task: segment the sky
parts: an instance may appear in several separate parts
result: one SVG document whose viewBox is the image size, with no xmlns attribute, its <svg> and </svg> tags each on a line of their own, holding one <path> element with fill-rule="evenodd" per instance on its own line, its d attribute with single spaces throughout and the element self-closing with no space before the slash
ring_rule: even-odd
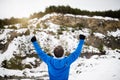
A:
<svg viewBox="0 0 120 80">
<path fill-rule="evenodd" d="M 64 6 L 68 5 L 72 7 L 73 8 L 77 8 L 82 10 L 97 11 L 113 10 L 117 10 L 120 9 L 120 0 L 0 0 L 0 19 L 8 18 L 13 17 L 21 18 L 22 17 L 29 17 L 31 13 L 32 14 L 36 12 L 44 11 L 46 7 L 48 7 L 52 5 L 58 6 L 59 5 L 66 5 Z"/>
</svg>

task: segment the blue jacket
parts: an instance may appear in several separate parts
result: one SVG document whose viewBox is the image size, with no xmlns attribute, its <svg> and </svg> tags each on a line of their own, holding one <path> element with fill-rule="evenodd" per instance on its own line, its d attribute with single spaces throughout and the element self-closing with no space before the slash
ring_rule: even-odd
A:
<svg viewBox="0 0 120 80">
<path fill-rule="evenodd" d="M 49 56 L 43 51 L 42 50 L 37 41 L 33 42 L 33 44 L 35 48 L 36 52 L 37 51 L 39 58 L 41 58 L 48 66 L 48 71 L 50 79 L 51 80 L 68 80 L 69 70 L 70 70 L 70 66 L 79 56 L 81 52 L 83 44 L 84 44 L 84 40 L 80 40 L 78 45 L 75 51 L 68 56 L 69 57 L 65 57 L 62 59 L 56 59 L 53 57 Z"/>
</svg>

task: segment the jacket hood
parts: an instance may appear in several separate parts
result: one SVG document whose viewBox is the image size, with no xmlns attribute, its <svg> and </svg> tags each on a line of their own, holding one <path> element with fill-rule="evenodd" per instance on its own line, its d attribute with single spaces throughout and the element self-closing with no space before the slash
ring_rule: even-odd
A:
<svg viewBox="0 0 120 80">
<path fill-rule="evenodd" d="M 53 60 L 52 65 L 54 68 L 59 69 L 60 69 L 66 66 L 66 64 L 64 60 L 66 58 L 53 58 L 57 60 Z"/>
</svg>

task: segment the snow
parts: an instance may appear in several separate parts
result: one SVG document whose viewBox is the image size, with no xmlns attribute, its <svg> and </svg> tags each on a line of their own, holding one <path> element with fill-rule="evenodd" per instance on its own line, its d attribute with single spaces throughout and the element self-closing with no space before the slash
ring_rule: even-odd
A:
<svg viewBox="0 0 120 80">
<path fill-rule="evenodd" d="M 29 19 L 28 23 L 37 23 L 35 22 L 39 19 L 35 18 L 30 20 Z"/>
<path fill-rule="evenodd" d="M 93 18 L 98 19 L 110 20 L 120 21 L 118 20 L 120 19 L 108 17 L 97 16 L 93 16 Z"/>
<path fill-rule="evenodd" d="M 76 79 L 77 80 L 81 79 L 82 80 L 119 80 L 120 78 L 119 73 L 120 75 L 120 66 L 119 68 L 120 64 L 120 60 L 117 59 L 119 58 L 114 58 L 109 57 L 109 55 L 105 55 L 100 57 L 98 56 L 96 57 L 92 56 L 94 57 L 90 59 L 86 59 L 80 58 L 75 62 L 72 64 L 70 75 L 71 73 L 71 75 L 69 79 L 70 80 Z M 113 51 L 111 52 L 112 51 L 107 51 L 110 53 L 108 54 L 112 54 L 112 57 L 115 55 L 113 55 Z M 114 51 L 116 55 L 117 53 L 120 59 L 120 54 Z"/>
<path fill-rule="evenodd" d="M 110 20 L 119 21 L 119 19 L 117 18 L 105 17 L 99 16 L 95 16 L 91 17 L 86 15 L 76 15 L 76 17 L 83 18 L 90 18 L 99 19 Z M 71 14 L 67 14 L 64 16 L 68 16 L 75 17 L 75 15 Z"/>
<path fill-rule="evenodd" d="M 18 28 L 17 29 L 21 27 L 21 24 L 16 24 L 14 25 Z"/>
<path fill-rule="evenodd" d="M 35 25 L 41 22 L 50 18 L 50 17 L 62 15 L 63 14 L 54 13 L 50 13 L 52 14 L 48 14 L 39 19 L 36 18 L 29 20 L 29 23 L 33 23 L 33 26 L 37 26 Z M 92 17 L 84 15 L 76 15 L 76 17 L 83 18 L 92 18 L 97 19 L 110 20 L 119 21 L 119 19 L 117 18 L 106 17 L 98 16 L 94 16 Z M 66 14 L 63 16 L 68 16 L 75 17 L 75 15 L 71 14 Z"/>
<path fill-rule="evenodd" d="M 82 58 L 78 58 L 71 66 L 69 80 L 75 80 L 73 79 L 80 80 L 78 79 L 85 80 L 120 80 L 120 75 L 119 77 L 120 71 L 120 60 L 117 58 L 120 58 L 120 54 L 114 50 L 108 50 L 107 53 L 108 53 L 107 55 L 99 56 L 94 56 L 90 59 Z M 3 68 L 0 68 L 0 75 L 3 76 L 5 75 L 14 76 L 12 75 L 17 76 L 24 76 L 24 75 L 28 77 L 32 77 L 32 76 L 36 77 L 40 77 L 46 75 L 48 75 L 47 70 L 48 72 L 47 67 L 47 66 L 43 61 L 40 66 L 36 68 L 30 69 L 25 69 L 21 71 L 22 70 L 11 70 Z M 50 78 L 49 77 L 45 77 L 42 79 L 46 80 Z M 34 58 L 33 58 L 32 57 L 30 61 L 32 61 L 32 58 L 33 60 L 34 62 Z"/>
<path fill-rule="evenodd" d="M 120 57 L 120 50 L 110 50 L 106 47 L 105 46 L 106 55 L 100 55 L 102 56 L 95 55 L 93 56 L 89 59 L 79 57 L 71 66 L 69 80 L 120 80 Z M 9 60 L 15 56 L 12 54 L 17 54 L 21 53 L 22 57 L 23 56 L 27 54 L 31 54 L 29 51 L 29 49 L 34 49 L 30 40 L 33 35 L 34 34 L 31 34 L 27 36 L 23 35 L 24 36 L 18 36 L 12 40 L 8 47 L 6 51 L 2 53 L 0 53 L 0 76 L 4 77 L 5 75 L 10 76 L 16 76 L 20 77 L 21 76 L 30 77 L 34 77 L 39 79 L 47 80 L 49 79 L 47 65 L 43 62 L 41 62 L 39 66 L 35 68 L 30 69 L 26 68 L 27 69 L 19 70 L 7 69 L 2 67 L 2 61 L 7 60 Z M 53 54 L 53 49 L 58 45 L 62 45 L 65 50 L 65 52 L 69 52 L 71 53 L 77 46 L 79 38 L 79 34 L 83 34 L 87 37 L 91 36 L 90 35 L 90 32 L 91 30 L 87 28 L 82 28 L 82 30 L 77 30 L 73 32 L 72 33 L 72 28 L 68 28 L 67 30 L 69 31 L 63 31 L 61 35 L 57 34 L 57 32 L 60 28 L 60 25 L 53 24 L 52 22 L 48 21 L 44 24 L 50 26 L 45 29 L 39 28 L 41 29 L 37 29 L 35 36 L 36 36 L 39 43 L 43 50 L 47 45 L 47 47 L 50 51 L 49 52 Z M 3 43 L 6 43 L 8 37 L 10 37 L 9 33 L 12 31 L 14 31 L 18 33 L 23 33 L 27 32 L 25 31 L 32 28 L 30 28 L 31 25 L 35 26 L 43 20 L 45 20 L 51 17 L 52 16 L 60 15 L 61 14 L 52 13 L 54 14 L 49 14 L 39 19 L 36 18 L 29 21 L 29 25 L 27 27 L 29 28 L 24 28 L 16 30 L 10 29 L 5 29 L 1 35 L 0 33 L 0 40 L 3 40 L 4 38 L 5 42 Z M 83 51 L 86 52 L 92 52 L 99 53 L 99 50 L 96 48 L 92 46 L 84 45 L 83 47 Z M 26 57 L 22 62 L 23 64 L 27 64 L 31 63 L 35 64 L 34 60 L 38 59 L 34 57 L 30 58 Z M 116 19 L 106 17 L 106 18 L 94 16 L 95 17 L 92 17 L 77 15 L 77 17 L 92 18 L 102 19 L 109 20 L 114 20 Z M 120 31 L 118 28 L 117 30 L 113 32 L 113 31 L 107 33 L 107 35 L 111 35 L 115 37 L 120 36 Z M 94 36 L 101 38 L 99 39 L 103 39 L 106 36 L 98 32 L 92 34 L 94 34 Z M 73 16 L 75 15 L 68 14 L 64 16 Z M 19 50 L 19 48 L 26 50 L 25 53 L 23 50 Z M 17 24 L 15 24 L 19 27 L 21 25 Z"/>
<path fill-rule="evenodd" d="M 118 28 L 115 32 L 111 31 L 112 32 L 108 31 L 107 35 L 110 36 L 119 37 L 120 35 L 120 30 Z"/>
<path fill-rule="evenodd" d="M 2 68 L 0 68 L 0 76 L 4 77 L 5 75 L 14 76 L 24 76 L 23 73 L 23 71 L 17 70 L 13 70 Z"/>
<path fill-rule="evenodd" d="M 12 31 L 11 29 L 7 29 L 5 30 L 4 31 L 1 35 L 0 33 L 0 40 L 5 39 L 8 37 L 6 35 L 10 34 L 8 33 Z"/>
<path fill-rule="evenodd" d="M 50 26 L 46 29 L 55 33 L 57 33 L 57 30 L 60 29 L 60 26 L 52 23 L 50 22 L 47 23 L 48 26 Z"/>
<path fill-rule="evenodd" d="M 100 33 L 92 33 L 97 37 L 98 37 L 102 39 L 106 36 Z"/>
<path fill-rule="evenodd" d="M 114 50 L 108 50 L 110 51 L 106 51 L 106 53 L 107 55 L 102 56 L 98 57 L 100 56 L 94 56 L 90 59 L 81 58 L 77 59 L 78 60 L 71 65 L 70 74 L 69 80 L 75 80 L 73 79 L 80 80 L 78 79 L 85 80 L 89 80 L 87 79 L 92 80 L 119 80 L 120 78 L 119 76 L 120 72 L 120 60 L 117 58 L 120 58 L 120 54 Z M 35 76 L 33 77 L 38 77 L 46 75 L 48 75 L 47 70 L 48 72 L 47 68 L 47 65 L 43 62 L 42 62 L 39 67 L 31 69 L 25 69 L 21 71 L 22 70 L 14 70 L 6 69 L 1 67 L 0 70 L 0 76 L 8 75 L 9 76 L 14 76 L 12 75 L 19 76 L 25 76 L 30 77 Z M 16 45 L 15 47 L 14 42 L 16 43 L 17 39 L 13 40 L 9 46 L 7 51 L 3 54 L 0 55 L 1 57 L 0 56 L 1 63 L 4 59 L 2 58 L 6 58 L 7 60 L 11 58 L 12 56 L 12 52 L 13 54 L 14 49 L 16 49 Z M 64 36 L 63 34 L 62 39 L 67 39 L 65 40 L 70 42 L 69 44 L 71 45 L 72 44 L 76 45 L 77 44 L 76 42 L 79 40 L 75 40 L 75 42 L 76 44 L 72 43 L 74 41 L 69 41 L 73 39 L 73 38 L 74 37 L 70 36 L 65 35 L 68 33 L 64 33 Z M 22 62 L 27 63 L 32 62 L 36 59 L 34 57 L 32 58 L 27 58 Z M 92 50 L 97 51 L 99 51 L 91 46 L 89 46 L 89 49 L 86 51 Z M 50 79 L 49 78 L 49 77 L 43 77 L 44 80 Z M 25 40 L 23 36 L 22 40 Z M 41 32 L 45 34 L 42 35 L 44 35 L 46 34 L 43 32 Z M 20 38 L 21 37 L 17 38 L 20 39 Z M 9 56 L 9 57 L 6 56 L 10 55 Z M 72 48 L 71 46 L 70 48 Z M 115 55 L 115 59 L 114 57 Z"/>
<path fill-rule="evenodd" d="M 84 47 L 83 50 L 85 52 L 87 52 L 94 53 L 92 52 L 99 53 L 101 52 L 96 48 L 92 46 L 82 46 Z"/>
<path fill-rule="evenodd" d="M 12 57 L 13 57 L 14 50 L 18 49 L 17 48 L 15 45 L 14 41 L 13 41 L 9 44 L 8 49 L 3 53 L 5 54 L 0 54 L 0 65 L 2 61 L 7 60 L 8 60 Z M 8 56 L 9 56 L 9 57 L 8 58 Z"/>
<path fill-rule="evenodd" d="M 16 30 L 17 33 L 24 33 L 28 30 L 25 28 L 20 29 Z"/>
<path fill-rule="evenodd" d="M 32 58 L 27 58 L 22 61 L 23 64 L 29 64 L 30 62 L 34 64 L 36 64 L 33 62 L 37 59 L 34 57 Z"/>
<path fill-rule="evenodd" d="M 59 14 L 55 13 L 50 13 L 52 14 L 48 14 L 42 17 L 40 20 L 45 20 L 53 16 L 57 16 Z"/>
<path fill-rule="evenodd" d="M 90 34 L 90 29 L 84 28 L 81 30 L 83 31 L 78 34 L 82 34 L 86 36 L 87 38 Z"/>
</svg>

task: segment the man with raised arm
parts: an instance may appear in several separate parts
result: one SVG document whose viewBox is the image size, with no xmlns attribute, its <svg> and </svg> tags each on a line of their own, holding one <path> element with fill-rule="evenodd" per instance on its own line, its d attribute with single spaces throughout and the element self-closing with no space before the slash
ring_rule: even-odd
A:
<svg viewBox="0 0 120 80">
<path fill-rule="evenodd" d="M 33 36 L 31 40 L 35 48 L 35 50 L 36 50 L 39 57 L 41 59 L 46 63 L 48 67 L 48 71 L 50 80 L 68 80 L 70 68 L 70 65 L 80 56 L 84 42 L 85 36 L 83 35 L 79 35 L 79 42 L 77 47 L 75 51 L 70 54 L 70 55 L 66 57 L 62 56 L 64 55 L 64 48 L 63 50 L 62 46 L 57 46 L 54 50 L 54 57 L 52 57 L 48 55 L 43 51 L 42 50 L 37 41 L 35 36 Z"/>
</svg>

